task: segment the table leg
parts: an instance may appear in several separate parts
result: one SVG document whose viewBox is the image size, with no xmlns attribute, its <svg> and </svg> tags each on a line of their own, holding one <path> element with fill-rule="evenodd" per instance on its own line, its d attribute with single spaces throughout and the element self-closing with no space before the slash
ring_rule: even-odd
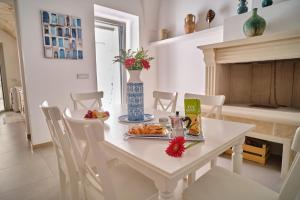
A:
<svg viewBox="0 0 300 200">
<path fill-rule="evenodd" d="M 232 156 L 232 164 L 233 172 L 240 174 L 241 174 L 242 165 L 242 161 L 243 157 L 242 156 L 243 150 L 242 145 L 244 144 L 245 138 L 244 136 L 243 138 L 242 138 L 233 146 L 232 151 L 233 149 Z"/>
<path fill-rule="evenodd" d="M 189 174 L 188 177 L 188 184 L 189 186 L 195 182 L 196 176 L 196 172 L 193 172 Z"/>
<path fill-rule="evenodd" d="M 158 193 L 158 200 L 175 200 L 175 189 L 177 185 L 177 181 L 175 180 L 157 180 L 156 179 L 155 184 L 159 192 Z"/>
<path fill-rule="evenodd" d="M 213 158 L 215 159 L 212 159 L 210 165 L 211 163 L 211 168 L 214 168 L 215 167 L 217 162 L 217 158 Z"/>
<path fill-rule="evenodd" d="M 290 151 L 291 146 L 290 142 L 284 142 L 283 144 L 282 159 L 281 174 L 281 178 L 284 178 L 287 174 L 289 169 L 290 163 L 290 157 L 291 149 Z"/>
</svg>

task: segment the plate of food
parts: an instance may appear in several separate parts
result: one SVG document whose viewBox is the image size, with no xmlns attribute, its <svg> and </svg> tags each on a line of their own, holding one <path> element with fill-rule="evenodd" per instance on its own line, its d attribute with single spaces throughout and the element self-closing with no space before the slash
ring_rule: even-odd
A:
<svg viewBox="0 0 300 200">
<path fill-rule="evenodd" d="M 106 121 L 109 117 L 110 115 L 108 111 L 102 111 L 92 110 L 88 110 L 86 114 L 84 116 L 85 119 L 99 119 L 103 121 Z"/>
<path fill-rule="evenodd" d="M 169 135 L 169 130 L 159 124 L 138 124 L 140 125 L 131 126 L 126 134 L 129 136 L 136 137 L 168 137 Z"/>
</svg>

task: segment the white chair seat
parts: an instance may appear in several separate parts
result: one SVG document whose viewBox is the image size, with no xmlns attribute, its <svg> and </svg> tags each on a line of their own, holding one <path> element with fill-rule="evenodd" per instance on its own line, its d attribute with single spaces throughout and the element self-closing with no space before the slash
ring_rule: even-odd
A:
<svg viewBox="0 0 300 200">
<path fill-rule="evenodd" d="M 116 196 L 117 200 L 144 200 L 153 199 L 157 198 L 157 190 L 152 180 L 149 179 L 127 165 L 123 164 L 120 164 L 116 166 L 109 168 L 110 175 Z M 99 198 L 99 193 L 97 190 L 102 190 L 92 177 L 91 178 L 90 182 L 94 187 L 88 187 L 86 191 L 87 191 L 87 195 L 93 199 Z M 95 186 L 98 189 L 95 190 Z"/>
<path fill-rule="evenodd" d="M 239 175 L 231 172 L 223 168 L 219 167 L 215 167 L 200 178 L 183 192 L 183 200 L 242 200 L 274 200 L 278 199 L 278 193 L 275 192 L 253 181 L 246 179 Z"/>
</svg>

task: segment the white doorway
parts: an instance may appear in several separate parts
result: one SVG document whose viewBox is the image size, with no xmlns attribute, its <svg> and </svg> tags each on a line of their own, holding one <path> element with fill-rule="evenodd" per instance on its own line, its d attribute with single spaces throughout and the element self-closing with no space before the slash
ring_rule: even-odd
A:
<svg viewBox="0 0 300 200">
<path fill-rule="evenodd" d="M 4 111 L 5 109 L 4 101 L 3 88 L 2 77 L 1 66 L 0 68 L 0 112 Z"/>
<path fill-rule="evenodd" d="M 114 57 L 119 55 L 120 49 L 126 49 L 125 45 L 126 41 L 126 24 L 121 22 L 100 18 L 96 18 L 95 23 L 95 31 L 96 53 L 97 82 L 97 89 L 104 92 L 103 105 L 108 106 L 125 103 L 126 98 L 124 98 L 124 94 L 126 94 L 126 89 L 125 85 L 126 81 L 126 73 L 122 66 L 118 63 L 113 63 Z"/>
</svg>

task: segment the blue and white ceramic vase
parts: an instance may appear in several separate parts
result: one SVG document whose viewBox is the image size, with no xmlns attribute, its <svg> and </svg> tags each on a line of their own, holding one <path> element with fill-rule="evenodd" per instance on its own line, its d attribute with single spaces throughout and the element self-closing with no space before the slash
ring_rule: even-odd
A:
<svg viewBox="0 0 300 200">
<path fill-rule="evenodd" d="M 128 114 L 128 120 L 131 121 L 143 121 L 144 119 L 144 98 L 143 83 L 140 78 L 140 74 L 142 70 L 128 70 L 130 77 L 127 83 L 127 94 Z"/>
</svg>

